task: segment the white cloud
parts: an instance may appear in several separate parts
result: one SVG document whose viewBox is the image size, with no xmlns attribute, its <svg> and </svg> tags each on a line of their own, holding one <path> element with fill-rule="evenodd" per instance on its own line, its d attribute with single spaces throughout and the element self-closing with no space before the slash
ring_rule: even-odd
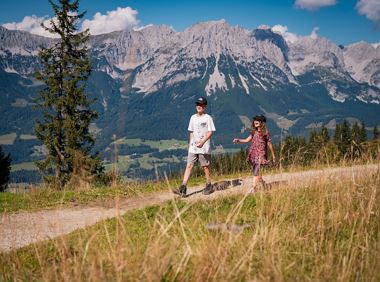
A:
<svg viewBox="0 0 380 282">
<path fill-rule="evenodd" d="M 375 49 L 379 47 L 380 45 L 380 41 L 379 43 L 375 43 L 371 44 Z"/>
<path fill-rule="evenodd" d="M 359 0 L 356 6 L 357 11 L 358 9 L 359 14 L 364 15 L 370 20 L 375 22 L 380 23 L 380 1 L 378 0 Z"/>
<path fill-rule="evenodd" d="M 123 29 L 136 27 L 138 25 L 139 21 L 137 17 L 138 12 L 130 7 L 122 8 L 119 7 L 115 10 L 109 11 L 104 15 L 98 12 L 94 15 L 93 19 L 89 20 L 84 20 L 82 24 L 82 30 L 89 28 L 92 35 L 107 33 L 114 31 L 125 30 Z"/>
<path fill-rule="evenodd" d="M 38 17 L 35 15 L 31 15 L 33 16 L 25 16 L 21 22 L 15 22 L 3 24 L 2 26 L 8 29 L 13 30 L 20 30 L 30 32 L 30 33 L 42 36 L 49 37 L 57 37 L 47 31 L 42 27 L 41 28 L 41 23 L 44 23 L 45 26 L 50 26 L 50 21 L 51 19 L 46 16 L 42 17 Z"/>
<path fill-rule="evenodd" d="M 312 39 L 316 39 L 318 36 L 318 34 L 317 34 L 319 31 L 319 27 L 314 27 L 310 35 L 310 36 Z"/>
<path fill-rule="evenodd" d="M 290 43 L 294 43 L 299 39 L 302 37 L 302 36 L 288 31 L 288 27 L 286 26 L 280 25 L 276 25 L 271 28 L 272 31 L 281 35 L 282 35 L 286 42 Z M 315 39 L 318 37 L 319 27 L 314 27 L 309 36 L 310 37 L 314 39 Z"/>
<path fill-rule="evenodd" d="M 323 7 L 332 6 L 333 6 L 336 4 L 336 0 L 296 0 L 295 5 L 297 7 L 308 10 L 313 11 L 317 10 Z M 375 1 L 377 0 L 373 0 Z"/>
<path fill-rule="evenodd" d="M 122 8 L 118 7 L 116 10 L 108 11 L 104 15 L 98 12 L 94 15 L 92 19 L 87 19 L 82 22 L 79 29 L 82 31 L 89 28 L 91 34 L 93 35 L 111 32 L 121 30 L 128 28 L 138 28 L 139 21 L 137 18 L 138 12 L 130 7 Z M 47 16 L 41 17 L 34 15 L 31 16 L 25 16 L 21 22 L 15 22 L 2 24 L 4 27 L 11 30 L 20 30 L 30 32 L 30 33 L 47 37 L 58 37 L 58 36 L 50 33 L 40 26 L 42 22 L 46 26 L 50 26 L 50 20 L 52 19 Z"/>
<path fill-rule="evenodd" d="M 146 28 L 154 26 L 152 25 L 154 24 L 149 24 L 147 25 L 138 27 L 134 27 L 133 30 L 138 31 L 140 31 Z"/>
<path fill-rule="evenodd" d="M 299 37 L 299 36 L 295 34 L 288 31 L 288 27 L 286 26 L 280 25 L 276 25 L 272 27 L 272 31 L 276 33 L 281 34 L 287 42 L 293 43 L 297 41 Z"/>
</svg>

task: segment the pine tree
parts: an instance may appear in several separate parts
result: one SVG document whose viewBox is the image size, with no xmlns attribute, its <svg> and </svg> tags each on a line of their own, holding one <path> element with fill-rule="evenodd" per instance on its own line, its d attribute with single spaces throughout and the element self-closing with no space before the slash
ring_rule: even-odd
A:
<svg viewBox="0 0 380 282">
<path fill-rule="evenodd" d="M 309 135 L 308 152 L 308 157 L 307 155 L 308 160 L 312 160 L 315 159 L 318 153 L 321 148 L 321 137 L 317 131 L 316 130 L 312 130 Z"/>
<path fill-rule="evenodd" d="M 361 122 L 360 133 L 360 142 L 362 143 L 367 141 L 368 139 L 367 133 L 366 129 L 365 124 L 364 122 Z"/>
<path fill-rule="evenodd" d="M 334 142 L 338 148 L 339 152 L 340 152 L 341 156 L 345 157 L 346 156 L 350 153 L 351 139 L 351 130 L 349 125 L 347 121 L 345 120 L 342 125 L 338 124 L 337 123 L 334 135 Z"/>
<path fill-rule="evenodd" d="M 323 143 L 324 145 L 328 143 L 330 139 L 329 133 L 327 128 L 324 125 L 321 130 L 321 134 Z"/>
<path fill-rule="evenodd" d="M 361 155 L 361 145 L 363 137 L 362 135 L 362 131 L 358 124 L 356 122 L 352 125 L 351 132 L 351 157 L 357 158 L 358 157 Z"/>
<path fill-rule="evenodd" d="M 102 170 L 99 159 L 90 154 L 94 144 L 94 140 L 89 131 L 89 125 L 97 117 L 97 113 L 89 107 L 93 101 L 89 100 L 85 92 L 86 83 L 91 71 L 86 44 L 89 38 L 89 31 L 77 32 L 77 26 L 84 13 L 79 13 L 79 0 L 58 0 L 57 4 L 53 0 L 49 0 L 56 16 L 50 22 L 50 27 L 44 26 L 44 28 L 51 33 L 60 37 L 51 47 L 42 49 L 39 54 L 43 70 L 36 74 L 36 78 L 44 82 L 46 86 L 39 94 L 37 98 L 37 108 L 42 111 L 42 119 L 37 121 L 35 128 L 36 135 L 48 149 L 48 155 L 46 159 L 37 163 L 38 168 L 45 174 L 45 181 L 61 188 L 74 177 L 84 180 L 89 178 Z"/>
<path fill-rule="evenodd" d="M 0 145 L 0 192 L 3 192 L 7 187 L 9 180 L 11 160 L 9 153 L 7 156 L 4 154 L 2 149 Z"/>
<path fill-rule="evenodd" d="M 311 160 L 316 160 L 321 161 L 320 156 L 322 152 L 321 152 L 324 147 L 328 143 L 330 138 L 329 135 L 328 131 L 326 127 L 322 127 L 322 128 L 320 132 L 314 130 L 310 132 L 309 138 L 308 149 L 309 154 L 308 159 Z"/>
<path fill-rule="evenodd" d="M 281 158 L 283 159 L 284 165 L 304 165 L 309 161 L 305 157 L 307 153 L 307 145 L 306 141 L 304 137 L 294 136 L 287 136 L 284 141 L 284 143 L 282 146 L 281 154 L 282 154 Z"/>
<path fill-rule="evenodd" d="M 379 131 L 377 127 L 377 125 L 375 125 L 373 131 L 373 140 L 375 140 L 379 139 L 379 135 L 380 135 Z"/>
</svg>

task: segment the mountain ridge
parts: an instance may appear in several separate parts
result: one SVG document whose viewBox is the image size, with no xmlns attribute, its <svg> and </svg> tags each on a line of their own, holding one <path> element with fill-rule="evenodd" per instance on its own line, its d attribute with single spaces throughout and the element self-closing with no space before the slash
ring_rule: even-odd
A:
<svg viewBox="0 0 380 282">
<path fill-rule="evenodd" d="M 93 126 L 96 130 L 97 149 L 104 151 L 109 148 L 115 134 L 119 138 L 143 138 L 148 140 L 171 139 L 186 140 L 188 119 L 194 111 L 193 101 L 199 96 L 207 96 L 210 102 L 208 110 L 214 117 L 217 129 L 214 139 L 216 145 L 229 146 L 231 138 L 247 130 L 247 122 L 255 113 L 265 113 L 268 118 L 268 126 L 276 142 L 285 134 L 305 134 L 315 126 L 330 125 L 348 118 L 352 121 L 363 121 L 370 127 L 380 124 L 380 48 L 364 42 L 344 46 L 338 46 L 326 38 L 315 36 L 300 37 L 296 42 L 287 42 L 283 36 L 268 27 L 261 27 L 251 31 L 238 26 L 231 26 L 225 21 L 210 21 L 196 24 L 178 33 L 168 26 L 150 26 L 137 30 L 129 29 L 90 37 L 89 48 L 93 71 L 88 83 L 89 96 L 96 99 L 94 107 L 99 113 L 99 118 Z M 1 118 L 6 121 L 0 125 L 0 136 L 15 132 L 18 137 L 14 140 L 14 152 L 17 146 L 32 147 L 32 153 L 25 152 L 25 159 L 36 153 L 37 141 L 26 141 L 19 138 L 22 134 L 33 134 L 33 124 L 38 115 L 32 108 L 33 98 L 43 86 L 32 77 L 33 73 L 40 68 L 37 56 L 39 46 L 48 46 L 56 40 L 18 31 L 10 31 L 0 26 L 0 74 Z"/>
</svg>

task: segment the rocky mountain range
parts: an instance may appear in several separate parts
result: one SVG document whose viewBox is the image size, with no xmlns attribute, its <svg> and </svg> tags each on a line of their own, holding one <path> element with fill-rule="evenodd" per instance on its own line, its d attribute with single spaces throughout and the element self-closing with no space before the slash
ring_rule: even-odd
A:
<svg viewBox="0 0 380 282">
<path fill-rule="evenodd" d="M 345 119 L 365 122 L 368 128 L 380 123 L 380 46 L 362 42 L 346 46 L 337 45 L 325 38 L 316 36 L 301 37 L 294 42 L 287 42 L 282 35 L 265 26 L 250 31 L 238 26 L 232 26 L 222 20 L 198 23 L 180 33 L 167 26 L 150 26 L 136 30 L 125 30 L 90 37 L 89 43 L 93 72 L 88 84 L 89 95 L 96 99 L 95 107 L 101 115 L 92 128 L 97 135 L 97 148 L 104 151 L 112 140 L 112 136 L 153 140 L 176 138 L 184 141 L 187 135 L 186 128 L 190 116 L 194 111 L 194 101 L 196 97 L 205 96 L 210 100 L 208 110 L 214 118 L 217 130 L 214 139 L 216 145 L 231 146 L 231 139 L 235 136 L 244 136 L 252 116 L 259 113 L 267 114 L 269 127 L 276 142 L 285 134 L 305 134 L 311 129 L 325 125 L 332 130 L 336 123 Z M 37 55 L 40 46 L 49 46 L 55 39 L 46 38 L 20 31 L 12 31 L 0 26 L 0 77 L 1 117 L 0 134 L 5 145 L 6 136 L 14 135 L 12 146 L 21 148 L 26 136 L 33 136 L 33 124 L 38 115 L 33 109 L 33 98 L 43 85 L 33 78 L 33 73 L 40 68 Z M 23 161 L 29 153 L 25 152 L 24 156 L 18 157 L 19 161 Z"/>
</svg>

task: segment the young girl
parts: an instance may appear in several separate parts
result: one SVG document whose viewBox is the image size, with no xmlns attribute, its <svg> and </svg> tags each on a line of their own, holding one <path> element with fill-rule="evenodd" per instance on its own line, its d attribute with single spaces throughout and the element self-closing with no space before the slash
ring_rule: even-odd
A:
<svg viewBox="0 0 380 282">
<path fill-rule="evenodd" d="M 262 178 L 261 170 L 261 166 L 269 164 L 266 153 L 267 145 L 271 151 L 273 162 L 275 162 L 275 155 L 273 147 L 271 141 L 270 135 L 265 125 L 266 117 L 262 115 L 254 116 L 252 124 L 253 129 L 251 133 L 247 138 L 243 139 L 239 139 L 237 138 L 233 139 L 233 143 L 247 143 L 252 141 L 249 150 L 248 156 L 248 160 L 252 166 L 253 174 L 253 186 L 250 192 L 255 192 L 255 189 L 261 184 L 265 189 L 265 183 Z"/>
</svg>

